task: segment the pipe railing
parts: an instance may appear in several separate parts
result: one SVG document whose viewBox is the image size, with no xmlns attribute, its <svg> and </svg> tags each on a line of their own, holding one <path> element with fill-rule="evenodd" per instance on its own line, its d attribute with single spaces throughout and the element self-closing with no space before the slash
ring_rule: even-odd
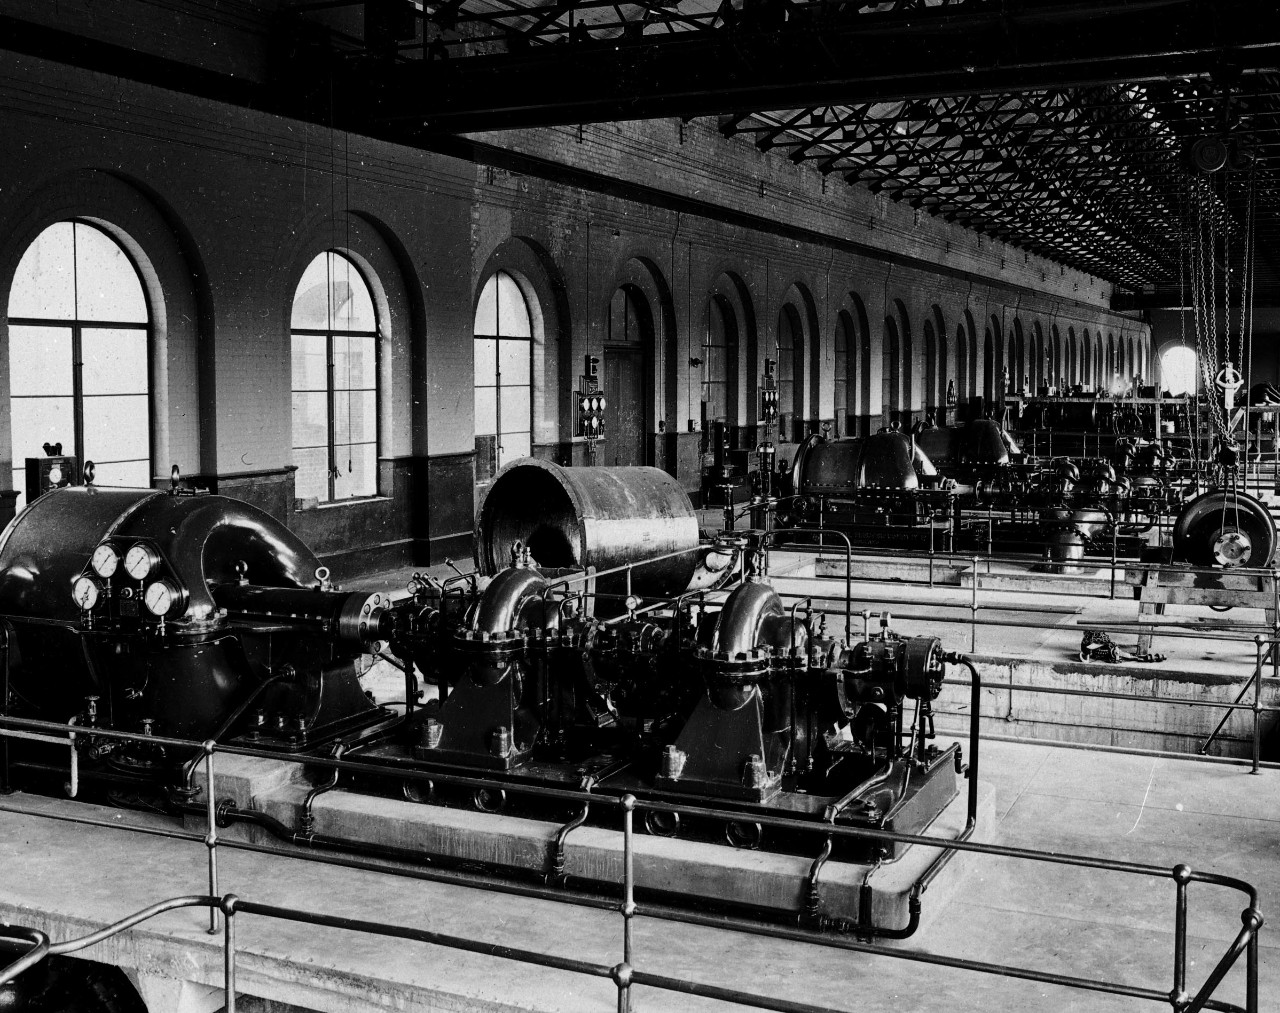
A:
<svg viewBox="0 0 1280 1013">
<path fill-rule="evenodd" d="M 740 820 L 742 813 L 707 806 L 599 795 L 581 791 L 528 786 L 528 794 L 598 803 L 621 810 L 623 835 L 622 900 L 616 906 L 593 898 L 585 906 L 616 909 L 623 917 L 622 960 L 606 965 L 426 930 L 256 903 L 217 892 L 216 852 L 220 846 L 267 852 L 271 849 L 218 837 L 214 760 L 215 753 L 282 757 L 271 752 L 80 726 L 78 733 L 122 741 L 177 746 L 202 752 L 206 761 L 208 826 L 204 837 L 161 831 L 162 835 L 204 841 L 209 858 L 210 895 L 170 898 L 81 938 L 53 945 L 37 930 L 17 930 L 33 947 L 0 973 L 0 984 L 38 963 L 45 955 L 80 951 L 161 913 L 183 907 L 207 906 L 213 933 L 222 914 L 226 1010 L 236 1011 L 236 917 L 249 914 L 417 941 L 613 980 L 620 1013 L 631 1011 L 631 988 L 640 985 L 765 1009 L 811 1013 L 828 1013 L 829 1008 L 648 972 L 635 964 L 633 922 L 638 915 L 731 929 L 917 962 L 1165 1003 L 1172 1002 L 1179 1013 L 1208 1009 L 1239 1013 L 1258 1013 L 1258 935 L 1263 923 L 1256 888 L 1241 879 L 1193 870 L 1183 863 L 1169 869 L 1153 865 L 976 842 L 965 835 L 952 839 L 873 828 L 801 822 L 783 817 L 752 814 L 753 823 L 821 835 L 826 840 L 845 838 L 903 844 L 1172 880 L 1175 884 L 1175 901 L 1172 991 L 1164 992 L 1144 986 L 884 946 L 817 929 L 787 928 L 729 914 L 706 914 L 635 900 L 635 812 L 666 812 L 726 821 Z M 1247 898 L 1241 929 L 1193 997 L 1186 990 L 1187 885 L 1192 881 L 1242 892 Z M 1241 1007 L 1211 997 L 1242 953 L 1246 955 L 1246 1005 Z M 71 735 L 68 725 L 0 716 L 0 736 L 13 728 Z M 338 758 L 292 757 L 294 762 L 339 770 L 371 767 Z M 155 834 L 155 828 L 137 828 L 34 811 L 25 814 Z M 969 769 L 969 830 L 974 823 L 978 773 L 974 748 Z M 577 896 L 548 889 L 538 892 L 572 904 L 582 903 Z M 969 665 L 975 699 L 981 687 L 977 672 Z M 495 882 L 477 879 L 474 885 L 501 890 Z M 462 783 L 489 783 L 489 779 L 449 778 Z M 391 867 L 377 867 L 392 875 L 413 875 Z M 913 913 L 918 913 L 919 893 L 913 894 Z"/>
</svg>

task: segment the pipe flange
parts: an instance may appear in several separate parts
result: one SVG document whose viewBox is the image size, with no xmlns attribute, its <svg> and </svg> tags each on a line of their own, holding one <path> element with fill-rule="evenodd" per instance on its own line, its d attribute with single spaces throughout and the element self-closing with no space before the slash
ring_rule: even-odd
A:
<svg viewBox="0 0 1280 1013">
<path fill-rule="evenodd" d="M 557 628 L 535 627 L 527 631 L 527 643 L 530 649 L 536 649 L 549 650 L 565 646 L 573 646 L 573 634 L 569 631 Z"/>
<path fill-rule="evenodd" d="M 737 652 L 712 651 L 704 647 L 698 647 L 695 652 L 695 660 L 703 671 L 704 678 L 708 681 L 721 684 L 746 685 L 757 683 L 768 677 L 771 669 L 772 653 L 766 648 L 755 648 L 747 651 Z"/>
<path fill-rule="evenodd" d="M 526 637 L 522 631 L 514 630 L 491 631 L 464 629 L 456 633 L 454 641 L 456 649 L 464 652 L 499 656 L 511 654 L 523 650 L 526 645 Z"/>
</svg>

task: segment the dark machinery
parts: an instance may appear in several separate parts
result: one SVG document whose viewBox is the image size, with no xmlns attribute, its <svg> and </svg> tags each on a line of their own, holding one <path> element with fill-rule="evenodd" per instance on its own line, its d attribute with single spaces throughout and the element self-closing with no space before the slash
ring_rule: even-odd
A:
<svg viewBox="0 0 1280 1013">
<path fill-rule="evenodd" d="M 225 497 L 89 487 L 57 488 L 33 502 L 4 532 L 0 546 L 0 610 L 11 622 L 6 680 L 14 714 L 193 739 L 234 735 L 263 747 L 295 752 L 388 720 L 390 714 L 368 703 L 357 678 L 388 617 L 384 595 L 341 592 L 327 582 L 327 571 L 297 538 L 264 512 Z M 156 763 L 157 751 L 99 743 L 95 751 L 119 771 L 149 772 Z"/>
<path fill-rule="evenodd" d="M 889 430 L 868 438 L 832 441 L 815 435 L 799 447 L 789 470 L 790 488 L 780 496 L 782 522 L 792 527 L 840 530 L 855 544 L 974 553 L 1033 551 L 1058 573 L 1076 571 L 1088 555 L 1211 565 L 1266 565 L 1274 553 L 1275 531 L 1264 505 L 1242 492 L 1201 491 L 1210 485 L 1206 474 L 1168 443 L 1135 436 L 1114 438 L 1109 460 L 1029 457 L 995 421 L 983 418 L 963 426 L 928 429 L 909 435 Z M 1234 535 L 1215 548 L 1216 533 L 1204 529 L 1214 508 L 1222 505 L 1229 498 Z"/>
<path fill-rule="evenodd" d="M 33 501 L 0 542 L 0 605 L 8 630 L 7 716 L 75 724 L 76 780 L 84 796 L 195 813 L 199 750 L 145 742 L 153 736 L 235 744 L 270 764 L 273 756 L 338 755 L 361 771 L 330 797 L 379 797 L 392 807 L 423 802 L 561 821 L 546 789 L 675 803 L 644 818 L 650 833 L 813 857 L 824 837 L 801 832 L 805 824 L 924 832 L 958 796 L 961 748 L 934 745 L 931 712 L 948 659 L 936 638 L 899 638 L 884 619 L 879 635 L 858 644 L 827 635 L 824 616 L 783 599 L 763 578 L 762 532 L 730 532 L 703 542 L 688 497 L 671 477 L 649 467 L 565 469 L 533 460 L 511 464 L 496 477 L 478 514 L 475 549 L 481 572 L 440 582 L 422 576 L 396 596 L 335 589 L 313 555 L 282 526 L 255 508 L 218 496 L 86 488 L 59 489 Z M 253 821 L 296 843 L 386 851 L 386 843 L 329 839 L 315 831 L 315 800 L 340 780 L 326 776 L 296 804 L 296 829 L 263 811 L 219 803 L 220 819 Z M 24 785 L 59 792 L 67 767 L 68 747 L 21 739 L 5 743 L 5 775 Z M 359 679 L 375 653 L 395 660 L 405 674 L 405 709 L 390 712 L 368 701 Z M 902 854 L 894 844 L 838 836 L 823 849 L 822 860 L 880 862 Z M 475 861 L 475 847 L 509 872 L 531 861 L 527 848 L 495 859 L 488 829 L 455 853 L 431 855 L 433 861 Z M 143 733 L 141 742 L 122 744 L 101 733 L 109 729 Z"/>
</svg>

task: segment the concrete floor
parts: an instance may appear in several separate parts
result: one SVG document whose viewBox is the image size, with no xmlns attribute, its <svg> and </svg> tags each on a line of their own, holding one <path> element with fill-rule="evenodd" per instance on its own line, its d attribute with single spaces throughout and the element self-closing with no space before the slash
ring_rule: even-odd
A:
<svg viewBox="0 0 1280 1013">
<path fill-rule="evenodd" d="M 993 837 L 1006 844 L 1172 866 L 1178 862 L 1247 879 L 1261 890 L 1264 913 L 1280 888 L 1280 770 L 1254 776 L 1235 766 L 991 741 L 983 748 L 982 777 L 996 786 L 999 823 Z M 1165 991 L 1171 985 L 1173 886 L 1167 882 L 985 856 L 976 861 L 908 947 L 1077 975 L 1107 977 Z M 240 923 L 241 990 L 326 1011 L 382 1009 L 586 1011 L 613 1008 L 611 983 L 440 948 L 245 917 Z M 1129 1000 L 802 944 L 640 918 L 636 927 L 636 965 L 650 970 L 851 1011 L 1113 1011 L 1161 1007 Z M 0 802 L 0 919 L 47 928 L 57 940 L 85 931 L 165 896 L 204 890 L 204 848 L 197 843 L 77 826 L 14 810 L 84 811 L 83 807 L 17 795 Z M 294 858 L 229 851 L 221 853 L 222 888 L 251 899 L 432 929 L 606 963 L 619 959 L 622 921 L 616 914 L 318 865 Z M 200 914 L 179 911 L 85 954 L 147 971 L 153 977 L 217 984 L 222 980 L 218 938 L 205 935 Z M 1239 928 L 1240 895 L 1197 885 L 1190 890 L 1189 985 L 1197 986 Z M 638 1010 L 724 1010 L 721 1003 L 638 989 Z M 1263 1009 L 1280 990 L 1280 952 L 1264 928 L 1261 967 Z M 1243 967 L 1232 972 L 1218 998 L 1243 1002 Z M 155 818 L 103 809 L 97 816 L 114 823 L 156 825 Z"/>
</svg>

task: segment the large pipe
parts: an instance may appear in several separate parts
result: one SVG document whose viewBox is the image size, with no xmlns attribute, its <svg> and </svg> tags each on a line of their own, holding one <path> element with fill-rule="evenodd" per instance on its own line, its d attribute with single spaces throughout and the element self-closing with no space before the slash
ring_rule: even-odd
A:
<svg viewBox="0 0 1280 1013">
<path fill-rule="evenodd" d="M 528 549 L 535 565 L 542 568 L 594 568 L 598 571 L 674 553 L 680 554 L 634 567 L 630 588 L 637 594 L 656 596 L 677 594 L 689 587 L 699 561 L 699 530 L 695 512 L 687 493 L 675 479 L 656 467 L 563 467 L 538 459 L 523 459 L 507 465 L 498 473 L 480 505 L 475 526 L 475 561 L 481 573 L 494 574 L 511 564 L 517 544 Z M 606 589 L 613 594 L 626 585 L 625 579 L 614 579 Z"/>
</svg>

